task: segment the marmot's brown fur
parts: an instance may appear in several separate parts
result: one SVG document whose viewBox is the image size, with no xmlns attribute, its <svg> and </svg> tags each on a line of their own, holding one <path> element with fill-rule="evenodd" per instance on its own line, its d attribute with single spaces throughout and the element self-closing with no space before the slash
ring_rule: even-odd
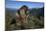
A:
<svg viewBox="0 0 46 31">
<path fill-rule="evenodd" d="M 26 13 L 28 9 L 28 7 L 24 5 L 25 6 L 23 6 L 19 9 L 19 13 L 20 13 L 17 20 L 19 21 L 17 24 L 18 27 L 20 22 L 20 26 L 21 26 L 25 28 L 27 28 L 27 22 L 28 24 L 27 17 Z M 16 14 L 16 16 L 17 16 L 17 15 Z"/>
</svg>

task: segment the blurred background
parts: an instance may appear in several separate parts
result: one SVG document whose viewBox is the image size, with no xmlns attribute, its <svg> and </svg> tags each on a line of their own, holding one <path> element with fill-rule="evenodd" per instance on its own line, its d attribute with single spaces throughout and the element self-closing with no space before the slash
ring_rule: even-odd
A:
<svg viewBox="0 0 46 31">
<path fill-rule="evenodd" d="M 30 15 L 28 19 L 29 19 L 28 22 L 29 22 L 29 26 L 30 28 L 28 29 L 33 29 L 44 28 L 44 3 L 42 2 L 29 2 L 17 1 L 9 0 L 5 0 L 5 11 L 6 23 L 5 21 L 6 27 L 6 31 L 8 29 L 10 29 L 8 30 L 13 29 L 17 27 L 13 25 L 15 24 L 11 25 L 9 25 L 13 18 L 14 20 L 15 18 L 15 14 L 19 8 L 20 9 L 23 5 L 26 5 L 27 6 L 29 11 L 31 12 L 29 13 Z"/>
</svg>

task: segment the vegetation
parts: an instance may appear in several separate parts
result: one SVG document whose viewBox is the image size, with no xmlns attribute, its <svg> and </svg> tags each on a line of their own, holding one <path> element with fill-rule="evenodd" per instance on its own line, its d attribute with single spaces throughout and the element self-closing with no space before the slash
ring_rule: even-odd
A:
<svg viewBox="0 0 46 31">
<path fill-rule="evenodd" d="M 6 17 L 6 23 L 5 21 L 6 26 L 6 30 L 8 31 L 9 30 L 13 30 L 20 29 L 18 30 L 25 29 L 33 29 L 44 28 L 44 7 L 42 8 L 33 8 L 31 11 L 29 8 L 30 14 L 29 12 L 28 22 L 28 26 L 27 24 L 28 28 L 20 27 L 21 26 L 17 27 L 16 24 L 16 17 L 15 16 L 16 10 L 7 9 L 6 7 L 6 15 L 5 13 Z M 12 22 L 12 23 L 11 24 L 11 22 Z"/>
</svg>

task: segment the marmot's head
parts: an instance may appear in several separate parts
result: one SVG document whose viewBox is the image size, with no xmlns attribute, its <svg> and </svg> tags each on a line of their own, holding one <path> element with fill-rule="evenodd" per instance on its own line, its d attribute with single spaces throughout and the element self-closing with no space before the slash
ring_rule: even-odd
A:
<svg viewBox="0 0 46 31">
<path fill-rule="evenodd" d="M 23 5 L 20 9 L 20 10 L 23 9 L 26 11 L 28 10 L 28 7 L 25 5 Z"/>
</svg>

